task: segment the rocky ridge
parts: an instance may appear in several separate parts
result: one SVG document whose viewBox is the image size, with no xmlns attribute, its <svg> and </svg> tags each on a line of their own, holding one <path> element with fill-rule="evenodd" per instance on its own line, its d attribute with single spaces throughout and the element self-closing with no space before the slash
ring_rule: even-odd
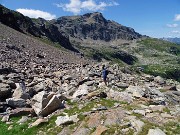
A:
<svg viewBox="0 0 180 135">
<path fill-rule="evenodd" d="M 124 26 L 113 21 L 107 20 L 104 18 L 102 14 L 98 12 L 92 13 L 88 13 L 81 16 L 67 16 L 61 17 L 56 20 L 52 20 L 48 21 L 44 19 L 40 18 L 36 19 L 27 17 L 18 12 L 10 10 L 5 7 L 1 5 L 0 6 L 0 22 L 12 28 L 24 33 L 34 35 L 32 36 L 38 37 L 44 39 L 48 39 L 53 42 L 57 42 L 63 47 L 73 51 L 78 52 L 78 51 L 74 46 L 74 41 L 77 41 L 83 43 L 87 43 L 90 41 L 94 43 L 98 41 L 101 42 L 110 42 L 120 40 L 129 40 L 138 39 L 144 36 L 134 31 L 134 29 L 129 27 Z"/>
<path fill-rule="evenodd" d="M 61 17 L 56 20 L 51 21 L 51 23 L 58 27 L 61 30 L 68 34 L 71 38 L 75 39 L 86 40 L 90 39 L 93 40 L 99 40 L 108 42 L 110 41 L 119 40 L 117 39 L 130 40 L 137 39 L 142 37 L 143 36 L 136 32 L 135 33 L 134 29 L 127 27 L 126 27 L 115 22 L 114 21 L 106 20 L 101 13 L 97 12 L 93 13 L 88 13 L 81 16 L 67 16 Z"/>
<path fill-rule="evenodd" d="M 25 16 L 18 12 L 8 9 L 5 7 L 1 5 L 0 6 L 0 22 L 18 31 L 23 33 L 32 35 L 39 38 L 46 39 L 46 40 L 48 39 L 53 42 L 56 42 L 60 44 L 59 46 L 62 46 L 67 49 L 77 52 L 77 51 L 71 44 L 67 35 L 60 31 L 58 29 L 55 25 L 51 24 L 47 21 L 43 19 L 37 19 L 39 20 L 28 18 L 30 17 Z M 44 22 L 44 24 L 34 23 L 33 19 L 34 20 L 36 20 L 36 22 Z"/>
</svg>

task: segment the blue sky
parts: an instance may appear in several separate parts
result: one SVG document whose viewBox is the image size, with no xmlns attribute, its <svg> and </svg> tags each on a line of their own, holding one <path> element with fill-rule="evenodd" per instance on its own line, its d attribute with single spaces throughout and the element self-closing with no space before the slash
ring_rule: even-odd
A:
<svg viewBox="0 0 180 135">
<path fill-rule="evenodd" d="M 180 37 L 180 0 L 0 0 L 0 4 L 1 4 L 10 9 L 18 11 L 27 16 L 35 18 L 40 17 L 44 18 L 48 20 L 57 18 L 62 16 L 81 15 L 85 13 L 91 12 L 95 12 L 97 11 L 102 13 L 105 18 L 109 20 L 113 20 L 123 25 L 134 28 L 135 30 L 141 34 L 147 35 L 153 37 L 161 38 L 162 37 Z"/>
</svg>

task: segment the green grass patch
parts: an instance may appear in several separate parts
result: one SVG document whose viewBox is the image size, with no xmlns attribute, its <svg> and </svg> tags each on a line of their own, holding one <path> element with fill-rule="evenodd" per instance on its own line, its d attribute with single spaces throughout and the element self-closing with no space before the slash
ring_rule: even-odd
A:
<svg viewBox="0 0 180 135">
<path fill-rule="evenodd" d="M 180 132 L 180 123 L 174 122 L 170 122 L 164 125 L 164 129 L 166 130 L 166 134 L 169 135 L 178 135 Z"/>
<path fill-rule="evenodd" d="M 169 90 L 163 89 L 158 90 L 163 93 L 168 91 Z"/>
<path fill-rule="evenodd" d="M 154 49 L 158 51 L 163 52 L 163 51 L 166 52 L 171 53 L 176 55 L 180 55 L 180 46 L 177 45 L 177 44 L 161 40 L 153 38 L 147 38 L 138 42 L 140 46 L 141 45 L 142 45 L 147 49 Z"/>
<path fill-rule="evenodd" d="M 145 124 L 142 129 L 142 131 L 137 134 L 140 135 L 147 135 L 149 130 L 150 129 L 154 129 L 158 127 L 159 126 L 153 123 L 148 122 L 150 121 L 143 120 L 143 121 Z"/>
<path fill-rule="evenodd" d="M 123 107 L 124 109 L 129 110 L 133 110 L 139 108 L 139 106 L 137 105 L 129 104 L 125 104 Z"/>
<path fill-rule="evenodd" d="M 133 63 L 137 60 L 136 57 L 133 56 L 117 48 L 116 49 L 109 47 L 86 47 L 78 45 L 77 44 L 77 48 L 78 48 L 83 52 L 86 57 L 99 61 L 102 61 L 104 59 L 110 61 L 112 62 L 110 63 L 118 63 L 118 64 L 123 66 L 124 64 L 125 66 L 125 63 L 130 65 L 135 64 Z"/>
<path fill-rule="evenodd" d="M 167 79 L 172 79 L 176 80 L 180 82 L 180 67 L 177 67 L 173 65 L 168 65 L 170 66 L 164 65 L 146 65 L 142 66 L 144 69 L 143 73 L 144 72 L 148 74 L 150 74 L 156 76 L 160 76 Z"/>
<path fill-rule="evenodd" d="M 167 107 L 163 109 L 163 112 L 165 112 L 169 114 L 170 114 L 170 109 Z"/>
<path fill-rule="evenodd" d="M 95 99 L 97 100 L 90 101 L 90 102 L 85 104 L 81 109 L 78 108 L 78 104 L 77 103 L 73 103 L 73 104 L 72 108 L 68 109 L 66 109 L 63 111 L 69 115 L 69 116 L 73 115 L 78 114 L 78 118 L 81 120 L 83 120 L 85 117 L 81 114 L 84 112 L 88 112 L 92 110 L 93 108 L 97 108 L 98 106 L 96 105 L 106 106 L 104 107 L 110 108 L 114 106 L 114 103 L 127 104 L 127 102 L 122 102 L 109 99 Z M 68 103 L 69 101 L 71 105 L 71 103 L 69 100 Z M 81 104 L 80 102 L 79 104 Z"/>
<path fill-rule="evenodd" d="M 52 116 L 49 121 L 50 122 L 40 124 L 40 125 L 30 128 L 28 128 L 29 124 L 34 122 L 36 120 L 34 119 L 28 120 L 27 122 L 20 125 L 17 123 L 16 122 L 21 118 L 19 117 L 15 117 L 11 118 L 12 124 L 6 125 L 8 124 L 5 123 L 0 121 L 0 135 L 34 135 L 38 134 L 39 130 L 40 131 L 49 135 L 54 135 L 59 133 L 62 129 L 62 127 L 60 127 L 56 126 L 55 121 L 57 118 L 57 116 Z M 12 129 L 8 130 L 9 125 L 10 126 L 12 125 Z"/>
<path fill-rule="evenodd" d="M 37 127 L 28 128 L 28 124 L 34 120 L 29 120 L 29 121 L 25 123 L 20 125 L 17 123 L 16 122 L 21 118 L 19 117 L 13 117 L 15 118 L 11 118 L 12 124 L 7 124 L 3 122 L 0 121 L 0 128 L 1 126 L 0 131 L 0 135 L 32 135 L 36 134 L 38 130 Z M 10 126 L 12 126 L 12 129 L 8 130 L 9 125 Z"/>
</svg>

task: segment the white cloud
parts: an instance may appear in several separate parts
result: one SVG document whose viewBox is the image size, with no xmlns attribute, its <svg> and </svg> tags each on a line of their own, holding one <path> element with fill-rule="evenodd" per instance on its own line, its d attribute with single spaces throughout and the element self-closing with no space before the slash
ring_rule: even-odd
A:
<svg viewBox="0 0 180 135">
<path fill-rule="evenodd" d="M 21 13 L 26 16 L 30 17 L 31 18 L 39 18 L 39 17 L 43 18 L 47 20 L 51 20 L 56 18 L 56 15 L 50 14 L 50 13 L 38 10 L 30 9 L 23 9 L 19 8 L 21 9 L 17 9 L 15 10 Z"/>
<path fill-rule="evenodd" d="M 175 34 L 180 34 L 180 31 L 176 30 L 175 30 L 171 32 Z"/>
<path fill-rule="evenodd" d="M 70 3 L 62 4 L 63 3 L 57 4 L 55 4 L 56 6 L 61 8 L 65 11 L 72 12 L 74 14 L 79 14 L 83 11 L 101 11 L 105 9 L 107 7 L 115 6 L 119 5 L 118 3 L 111 0 L 112 1 L 108 3 L 104 2 L 100 2 L 98 3 L 94 0 L 70 0 Z"/>
<path fill-rule="evenodd" d="M 171 28 L 175 28 L 178 27 L 178 24 L 167 24 L 167 27 Z"/>
<path fill-rule="evenodd" d="M 174 20 L 176 21 L 180 21 L 180 14 L 176 14 Z"/>
</svg>

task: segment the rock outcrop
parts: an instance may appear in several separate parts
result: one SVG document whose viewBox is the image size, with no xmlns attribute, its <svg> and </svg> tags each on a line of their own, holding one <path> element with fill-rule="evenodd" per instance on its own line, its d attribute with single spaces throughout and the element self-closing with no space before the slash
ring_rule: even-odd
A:
<svg viewBox="0 0 180 135">
<path fill-rule="evenodd" d="M 130 40 L 137 39 L 143 36 L 136 32 L 135 33 L 134 29 L 127 27 L 126 27 L 115 22 L 114 21 L 106 20 L 101 13 L 97 12 L 93 13 L 88 13 L 81 16 L 67 16 L 61 17 L 56 20 L 53 20 L 52 23 L 53 24 L 55 25 L 61 30 L 68 34 L 71 38 L 75 38 L 84 40 L 88 39 L 97 40 L 102 40 L 107 42 L 119 39 Z"/>
</svg>

